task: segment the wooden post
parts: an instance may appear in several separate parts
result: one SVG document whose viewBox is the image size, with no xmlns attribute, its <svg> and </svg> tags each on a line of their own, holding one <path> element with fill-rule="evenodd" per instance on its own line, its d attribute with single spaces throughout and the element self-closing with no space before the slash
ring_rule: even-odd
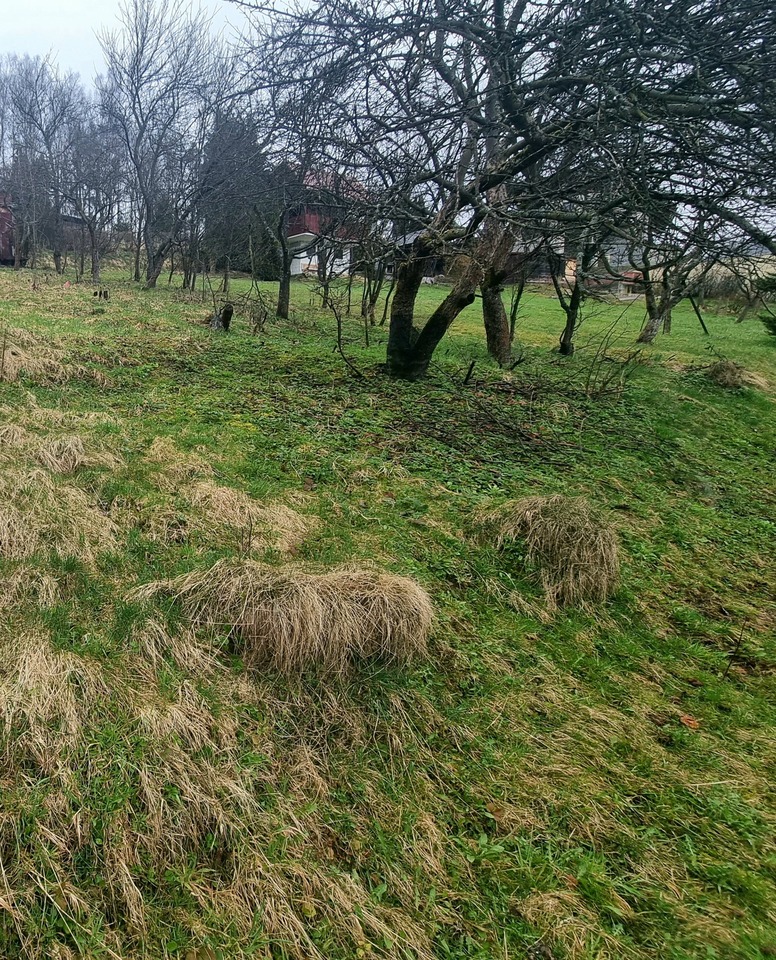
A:
<svg viewBox="0 0 776 960">
<path fill-rule="evenodd" d="M 689 296 L 689 299 L 698 318 L 703 330 L 706 335 L 709 335 L 709 332 L 707 328 L 699 308 L 693 296 Z"/>
</svg>

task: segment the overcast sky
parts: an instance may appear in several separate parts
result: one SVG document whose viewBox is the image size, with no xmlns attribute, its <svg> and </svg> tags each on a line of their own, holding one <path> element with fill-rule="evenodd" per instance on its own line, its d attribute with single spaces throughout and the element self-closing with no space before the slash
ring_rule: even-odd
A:
<svg viewBox="0 0 776 960">
<path fill-rule="evenodd" d="M 101 50 L 95 35 L 102 27 L 114 27 L 121 0 L 2 0 L 2 18 L 0 22 L 0 54 L 14 53 L 44 56 L 51 51 L 62 69 L 78 71 L 86 86 L 90 85 L 95 73 L 103 71 Z M 238 8 L 224 0 L 204 0 L 202 6 L 213 14 L 214 29 L 225 29 L 228 34 L 233 26 L 239 24 L 242 18 Z"/>
</svg>

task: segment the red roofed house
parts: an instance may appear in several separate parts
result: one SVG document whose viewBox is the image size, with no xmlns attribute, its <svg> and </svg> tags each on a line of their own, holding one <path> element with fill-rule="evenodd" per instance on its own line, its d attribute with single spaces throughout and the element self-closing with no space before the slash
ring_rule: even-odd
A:
<svg viewBox="0 0 776 960">
<path fill-rule="evenodd" d="M 286 234 L 289 248 L 293 255 L 291 270 L 292 276 L 316 275 L 322 270 L 330 278 L 349 274 L 352 266 L 352 251 L 358 241 L 357 225 L 352 220 L 355 205 L 367 198 L 365 190 L 357 182 L 326 173 L 309 173 L 303 177 L 303 200 L 289 215 Z"/>
</svg>

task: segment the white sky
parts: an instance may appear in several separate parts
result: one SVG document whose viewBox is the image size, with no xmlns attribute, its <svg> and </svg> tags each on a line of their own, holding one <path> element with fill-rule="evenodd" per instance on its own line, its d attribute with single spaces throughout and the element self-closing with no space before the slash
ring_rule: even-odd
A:
<svg viewBox="0 0 776 960">
<path fill-rule="evenodd" d="M 101 49 L 95 35 L 103 27 L 115 27 L 120 0 L 3 0 L 0 4 L 0 54 L 38 55 L 42 57 L 51 52 L 62 70 L 78 71 L 86 87 L 90 86 L 95 74 L 102 71 Z M 244 21 L 239 8 L 225 0 L 203 0 L 202 7 L 213 14 L 213 31 L 224 30 L 227 36 Z"/>
</svg>

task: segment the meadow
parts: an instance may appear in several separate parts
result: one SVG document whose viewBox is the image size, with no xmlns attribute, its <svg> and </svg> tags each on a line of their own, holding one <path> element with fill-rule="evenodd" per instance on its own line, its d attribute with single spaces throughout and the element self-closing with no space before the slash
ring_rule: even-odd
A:
<svg viewBox="0 0 776 960">
<path fill-rule="evenodd" d="M 0 280 L 0 952 L 2 958 L 354 958 L 546 960 L 750 960 L 776 956 L 776 699 L 775 457 L 776 342 L 755 317 L 738 324 L 722 303 L 706 305 L 707 337 L 688 304 L 676 310 L 672 332 L 635 353 L 644 304 L 589 304 L 572 359 L 552 353 L 562 327 L 561 311 L 545 290 L 530 290 L 520 307 L 514 369 L 501 371 L 487 358 L 477 303 L 463 313 L 439 348 L 428 380 L 392 382 L 380 371 L 388 329 L 344 317 L 342 348 L 355 371 L 337 353 L 335 320 L 304 281 L 293 286 L 291 319 L 252 332 L 239 304 L 228 336 L 204 326 L 211 304 L 170 286 L 149 292 L 109 273 L 107 302 L 50 274 L 2 270 Z M 211 568 L 222 561 L 323 575 L 344 565 L 410 578 L 428 592 L 436 612 L 427 653 L 396 664 L 371 656 L 336 675 L 255 666 L 235 640 L 233 618 L 197 620 L 169 593 L 140 588 Z M 556 494 L 588 498 L 615 527 L 623 560 L 619 586 L 610 600 L 580 609 L 549 607 L 519 541 L 499 547 L 481 518 L 509 499 Z M 748 377 L 737 389 L 715 383 L 707 369 L 722 358 L 741 364 Z M 423 287 L 423 311 L 431 311 L 445 290 Z"/>
</svg>

